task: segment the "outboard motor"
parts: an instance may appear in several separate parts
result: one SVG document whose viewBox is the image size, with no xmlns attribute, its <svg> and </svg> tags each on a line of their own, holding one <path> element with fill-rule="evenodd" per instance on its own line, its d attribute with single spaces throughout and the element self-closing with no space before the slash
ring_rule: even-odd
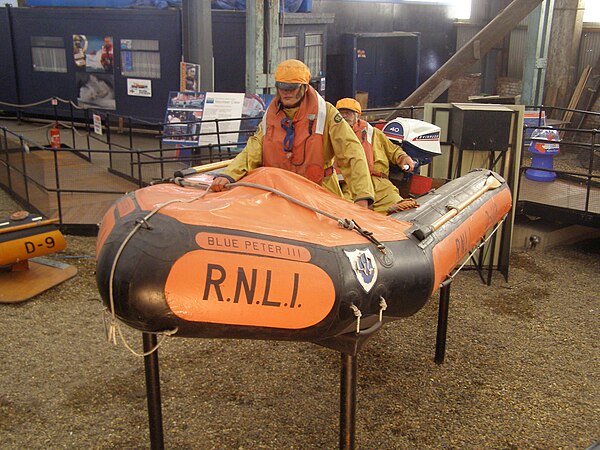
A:
<svg viewBox="0 0 600 450">
<path fill-rule="evenodd" d="M 440 138 L 440 127 L 420 120 L 407 118 L 395 118 L 386 124 L 382 131 L 391 141 L 401 146 L 406 153 L 415 161 L 415 171 L 421 166 L 429 164 L 435 156 L 441 155 Z M 414 174 L 406 174 L 406 178 L 409 182 L 411 187 L 410 190 L 411 194 L 422 195 L 429 191 L 432 179 Z"/>
</svg>

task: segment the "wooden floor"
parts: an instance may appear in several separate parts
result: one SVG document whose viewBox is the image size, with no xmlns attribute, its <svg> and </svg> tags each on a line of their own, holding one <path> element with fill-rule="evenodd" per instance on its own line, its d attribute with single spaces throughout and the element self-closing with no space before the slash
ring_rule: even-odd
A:
<svg viewBox="0 0 600 450">
<path fill-rule="evenodd" d="M 58 153 L 58 160 L 60 189 L 107 191 L 111 193 L 60 193 L 60 206 L 62 214 L 62 223 L 66 225 L 94 225 L 99 223 L 107 209 L 119 198 L 124 194 L 136 189 L 137 185 L 108 172 L 104 165 L 91 163 L 71 152 L 66 151 Z M 56 192 L 50 192 L 45 189 L 57 189 L 54 153 L 43 150 L 37 150 L 25 155 L 25 159 L 27 175 L 37 182 L 41 187 L 32 182 L 25 184 L 22 174 L 15 171 L 10 171 L 10 181 L 6 169 L 0 171 L 0 183 L 11 187 L 14 192 L 21 197 L 29 200 L 41 213 L 50 218 L 58 218 L 59 201 Z M 21 153 L 9 156 L 15 160 L 10 161 L 11 166 L 23 167 L 16 158 L 21 158 Z"/>
<path fill-rule="evenodd" d="M 581 184 L 574 182 L 559 179 L 549 182 L 532 181 L 523 176 L 521 179 L 519 190 L 519 201 L 526 201 L 581 211 L 585 210 L 587 191 L 585 184 Z M 592 187 L 589 194 L 589 199 L 588 212 L 596 214 L 600 214 L 600 189 Z"/>
</svg>

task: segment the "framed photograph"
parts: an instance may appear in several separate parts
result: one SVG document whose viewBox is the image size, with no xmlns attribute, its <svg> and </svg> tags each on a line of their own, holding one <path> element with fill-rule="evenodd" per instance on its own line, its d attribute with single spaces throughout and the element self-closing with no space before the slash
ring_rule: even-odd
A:
<svg viewBox="0 0 600 450">
<path fill-rule="evenodd" d="M 128 78 L 127 81 L 127 94 L 130 96 L 148 97 L 152 97 L 152 84 L 151 80 L 142 79 Z"/>
</svg>

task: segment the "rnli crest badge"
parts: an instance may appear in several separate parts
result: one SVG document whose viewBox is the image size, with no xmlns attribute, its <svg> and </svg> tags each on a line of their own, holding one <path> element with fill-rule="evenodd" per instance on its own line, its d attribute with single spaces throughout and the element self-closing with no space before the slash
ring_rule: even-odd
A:
<svg viewBox="0 0 600 450">
<path fill-rule="evenodd" d="M 378 276 L 378 269 L 373 255 L 369 249 L 363 249 L 365 250 L 344 251 L 349 260 L 355 274 L 360 284 L 367 293 L 373 288 Z"/>
</svg>

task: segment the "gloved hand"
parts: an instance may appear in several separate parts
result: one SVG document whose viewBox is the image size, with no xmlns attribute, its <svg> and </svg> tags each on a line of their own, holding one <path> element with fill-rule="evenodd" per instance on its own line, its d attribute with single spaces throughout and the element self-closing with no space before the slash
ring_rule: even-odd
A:
<svg viewBox="0 0 600 450">
<path fill-rule="evenodd" d="M 399 157 L 397 161 L 398 166 L 403 170 L 409 172 L 413 172 L 415 168 L 415 163 L 411 157 L 407 155 L 406 155 Z"/>
<path fill-rule="evenodd" d="M 369 205 L 368 200 L 364 199 L 366 200 L 359 200 L 355 201 L 355 204 L 364 208 L 368 209 L 369 207 Z"/>
<path fill-rule="evenodd" d="M 419 205 L 416 200 L 412 199 L 404 199 L 399 202 L 390 206 L 387 211 L 388 216 L 389 215 L 398 212 L 414 208 L 417 208 Z"/>
<path fill-rule="evenodd" d="M 219 192 L 223 190 L 226 187 L 224 186 L 230 183 L 229 179 L 225 177 L 218 177 L 213 180 L 213 181 L 210 187 L 211 190 L 215 192 Z"/>
</svg>

